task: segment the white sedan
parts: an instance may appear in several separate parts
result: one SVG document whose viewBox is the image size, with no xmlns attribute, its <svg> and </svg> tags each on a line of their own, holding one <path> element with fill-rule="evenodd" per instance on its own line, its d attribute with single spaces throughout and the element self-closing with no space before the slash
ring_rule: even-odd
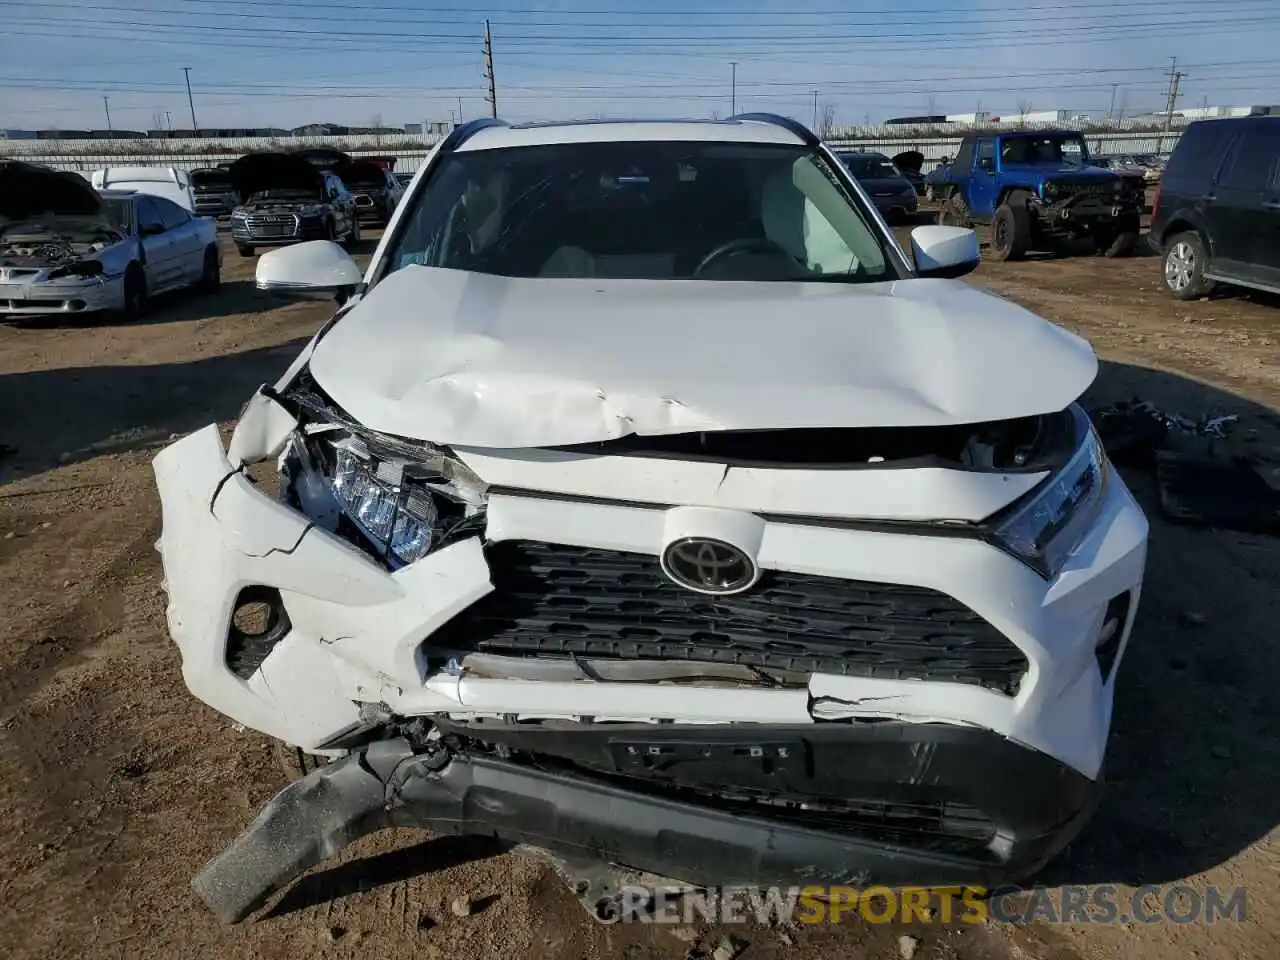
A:
<svg viewBox="0 0 1280 960">
<path fill-rule="evenodd" d="M 221 280 L 215 221 L 194 217 L 172 201 L 131 191 L 95 191 L 83 177 L 32 164 L 12 161 L 0 163 L 0 315 L 39 316 L 115 312 L 130 320 L 143 313 L 149 296 L 184 287 L 216 288 Z"/>
</svg>

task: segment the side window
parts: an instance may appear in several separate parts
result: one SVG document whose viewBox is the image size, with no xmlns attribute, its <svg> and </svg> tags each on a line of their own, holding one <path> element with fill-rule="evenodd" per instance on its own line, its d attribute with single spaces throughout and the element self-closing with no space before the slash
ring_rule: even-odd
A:
<svg viewBox="0 0 1280 960">
<path fill-rule="evenodd" d="M 995 142 L 992 140 L 981 140 L 977 142 L 976 153 L 977 167 L 985 169 L 994 169 L 995 153 Z"/>
<path fill-rule="evenodd" d="M 971 139 L 965 139 L 961 145 L 954 161 L 955 170 L 959 173 L 966 173 L 970 171 L 972 167 L 974 159 L 974 149 L 975 141 Z"/>
<path fill-rule="evenodd" d="M 1189 180 L 1207 184 L 1217 173 L 1227 148 L 1233 140 L 1231 126 L 1221 121 L 1209 121 L 1190 124 L 1181 135 L 1169 161 L 1164 176 L 1168 180 Z"/>
<path fill-rule="evenodd" d="M 1245 130 L 1232 159 L 1225 167 L 1221 179 L 1221 185 L 1237 189 L 1260 191 L 1267 188 L 1275 179 L 1277 164 L 1280 160 L 1280 136 L 1273 132 L 1255 127 Z"/>
<path fill-rule="evenodd" d="M 143 196 L 137 200 L 136 210 L 138 233 L 143 236 L 163 232 L 165 228 L 164 220 L 159 208 L 158 202 L 155 198 Z"/>
<path fill-rule="evenodd" d="M 190 220 L 189 214 L 175 203 L 161 198 L 156 198 L 152 201 L 158 206 L 165 230 L 171 230 L 181 226 Z"/>
</svg>

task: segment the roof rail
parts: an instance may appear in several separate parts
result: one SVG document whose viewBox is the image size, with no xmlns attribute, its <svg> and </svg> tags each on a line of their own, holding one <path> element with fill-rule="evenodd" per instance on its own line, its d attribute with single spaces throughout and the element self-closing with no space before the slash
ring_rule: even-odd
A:
<svg viewBox="0 0 1280 960">
<path fill-rule="evenodd" d="M 767 112 L 751 112 L 732 116 L 729 120 L 738 121 L 752 121 L 766 123 L 781 127 L 796 135 L 805 143 L 810 146 L 818 146 L 821 142 L 820 138 L 804 125 L 790 118 Z"/>
<path fill-rule="evenodd" d="M 489 117 L 491 118 L 478 118 L 459 125 L 446 137 L 441 146 L 441 150 L 446 153 L 455 150 L 474 135 L 484 129 L 498 126 L 505 127 L 510 125 L 500 119 Z"/>
</svg>

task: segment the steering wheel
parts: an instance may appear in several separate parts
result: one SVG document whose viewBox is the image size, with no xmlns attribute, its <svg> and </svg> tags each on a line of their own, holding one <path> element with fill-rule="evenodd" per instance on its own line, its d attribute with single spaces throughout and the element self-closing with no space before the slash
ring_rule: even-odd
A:
<svg viewBox="0 0 1280 960">
<path fill-rule="evenodd" d="M 799 267 L 798 263 L 792 255 L 778 243 L 770 239 L 762 237 L 747 237 L 731 240 L 716 247 L 703 258 L 693 272 L 693 276 L 697 277 L 714 264 L 727 258 L 749 254 L 770 254 L 783 258 L 790 264 Z"/>
</svg>

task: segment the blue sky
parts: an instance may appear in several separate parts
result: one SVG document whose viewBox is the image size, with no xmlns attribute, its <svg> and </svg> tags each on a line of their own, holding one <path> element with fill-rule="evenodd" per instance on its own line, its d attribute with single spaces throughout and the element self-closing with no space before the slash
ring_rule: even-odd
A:
<svg viewBox="0 0 1280 960">
<path fill-rule="evenodd" d="M 377 118 L 390 125 L 488 113 L 481 55 L 484 18 L 492 22 L 500 115 L 512 120 L 632 116 L 728 116 L 735 60 L 737 110 L 770 110 L 813 122 L 815 101 L 833 105 L 836 123 L 875 122 L 894 115 L 983 111 L 1016 115 L 1020 105 L 1105 115 L 1113 102 L 1128 114 L 1162 108 L 1171 56 L 1185 72 L 1179 106 L 1280 103 L 1280 2 L 1272 0 L 1081 0 L 1071 5 L 1035 0 L 1022 4 L 992 0 L 501 0 L 483 5 L 450 0 L 0 0 L 0 127 L 104 127 L 106 95 L 115 128 L 191 125 L 182 67 L 188 67 L 200 126 L 291 126 L 322 121 L 365 125 Z"/>
</svg>

